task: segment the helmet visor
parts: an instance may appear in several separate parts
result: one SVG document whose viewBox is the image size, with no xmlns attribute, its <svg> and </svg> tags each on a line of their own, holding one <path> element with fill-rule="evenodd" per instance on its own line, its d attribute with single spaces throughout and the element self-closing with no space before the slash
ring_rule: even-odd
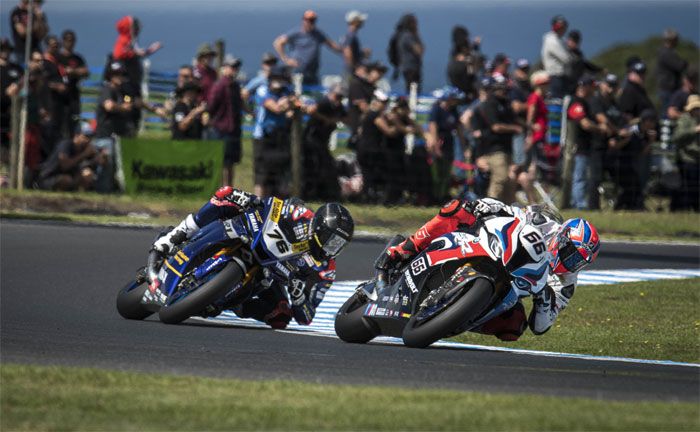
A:
<svg viewBox="0 0 700 432">
<path fill-rule="evenodd" d="M 332 234 L 330 238 L 323 244 L 322 249 L 328 256 L 333 257 L 339 254 L 347 242 L 344 238 L 336 234 Z"/>
<path fill-rule="evenodd" d="M 570 272 L 573 273 L 578 271 L 584 267 L 588 262 L 578 250 L 575 246 L 571 241 L 567 239 L 564 246 L 559 249 L 559 258 L 564 267 Z"/>
</svg>

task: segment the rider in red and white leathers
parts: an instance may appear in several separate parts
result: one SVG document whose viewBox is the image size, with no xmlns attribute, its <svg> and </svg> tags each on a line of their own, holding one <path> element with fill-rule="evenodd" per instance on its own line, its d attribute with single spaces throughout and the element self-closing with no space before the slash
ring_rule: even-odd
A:
<svg viewBox="0 0 700 432">
<path fill-rule="evenodd" d="M 533 298 L 533 308 L 527 320 L 523 306 L 520 301 L 511 309 L 485 323 L 479 328 L 471 331 L 495 335 L 501 340 L 514 341 L 522 335 L 528 325 L 534 334 L 540 335 L 549 330 L 560 312 L 566 308 L 575 291 L 578 271 L 595 260 L 599 249 L 599 239 L 595 228 L 584 219 L 574 219 L 561 223 L 548 213 L 535 206 L 525 209 L 509 206 L 495 199 L 486 198 L 475 201 L 454 200 L 445 205 L 438 214 L 402 243 L 388 249 L 387 253 L 393 260 L 406 260 L 426 248 L 435 238 L 453 231 L 468 230 L 478 219 L 490 216 L 517 216 L 522 218 L 541 232 L 548 246 L 549 271 L 544 272 L 543 276 L 546 280 L 534 285 L 543 288 L 536 292 L 531 291 Z"/>
</svg>

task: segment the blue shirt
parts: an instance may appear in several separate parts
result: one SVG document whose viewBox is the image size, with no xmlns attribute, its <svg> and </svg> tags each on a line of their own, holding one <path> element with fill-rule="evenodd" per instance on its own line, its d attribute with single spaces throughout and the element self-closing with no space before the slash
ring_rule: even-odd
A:
<svg viewBox="0 0 700 432">
<path fill-rule="evenodd" d="M 258 88 L 264 85 L 267 85 L 268 79 L 262 72 L 253 78 L 245 85 L 244 90 L 246 90 L 250 96 L 250 98 L 254 98 Z"/>
<path fill-rule="evenodd" d="M 286 34 L 288 40 L 289 52 L 288 56 L 298 61 L 298 67 L 296 71 L 301 73 L 306 77 L 317 77 L 320 64 L 320 46 L 328 41 L 328 37 L 317 28 L 309 32 L 304 32 L 299 29 L 294 29 Z"/>
<path fill-rule="evenodd" d="M 279 128 L 287 126 L 289 120 L 284 113 L 277 114 L 264 107 L 264 102 L 269 99 L 276 101 L 282 97 L 290 95 L 291 91 L 286 87 L 281 92 L 277 93 L 270 92 L 267 84 L 259 86 L 255 94 L 256 113 L 255 120 L 255 125 L 252 137 L 258 139 L 262 138 L 266 133 L 270 133 Z"/>
<path fill-rule="evenodd" d="M 354 70 L 354 66 L 360 62 L 362 58 L 361 46 L 356 31 L 350 31 L 343 37 L 342 44 L 343 48 L 349 47 L 352 53 L 353 60 L 353 64 L 348 66 L 348 71 L 351 72 Z"/>
</svg>

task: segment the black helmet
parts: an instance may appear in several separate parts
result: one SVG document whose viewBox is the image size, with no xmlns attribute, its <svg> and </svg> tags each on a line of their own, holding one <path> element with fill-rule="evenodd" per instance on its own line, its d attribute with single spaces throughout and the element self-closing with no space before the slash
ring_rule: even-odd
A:
<svg viewBox="0 0 700 432">
<path fill-rule="evenodd" d="M 310 241 L 310 250 L 313 257 L 318 260 L 323 261 L 337 256 L 352 238 L 354 229 L 354 222 L 350 213 L 346 208 L 337 203 L 329 203 L 321 206 L 316 212 L 314 217 L 311 222 L 310 229 L 312 237 Z"/>
</svg>

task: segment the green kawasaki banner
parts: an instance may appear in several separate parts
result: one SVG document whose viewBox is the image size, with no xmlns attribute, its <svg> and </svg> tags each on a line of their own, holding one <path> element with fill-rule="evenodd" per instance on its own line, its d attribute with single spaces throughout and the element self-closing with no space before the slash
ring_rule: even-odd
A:
<svg viewBox="0 0 700 432">
<path fill-rule="evenodd" d="M 128 194 L 165 194 L 173 196 L 192 196 L 206 198 L 212 195 L 220 185 L 223 161 L 223 141 L 182 141 L 139 139 L 122 139 L 121 144 L 122 167 L 125 183 L 125 189 Z"/>
</svg>

